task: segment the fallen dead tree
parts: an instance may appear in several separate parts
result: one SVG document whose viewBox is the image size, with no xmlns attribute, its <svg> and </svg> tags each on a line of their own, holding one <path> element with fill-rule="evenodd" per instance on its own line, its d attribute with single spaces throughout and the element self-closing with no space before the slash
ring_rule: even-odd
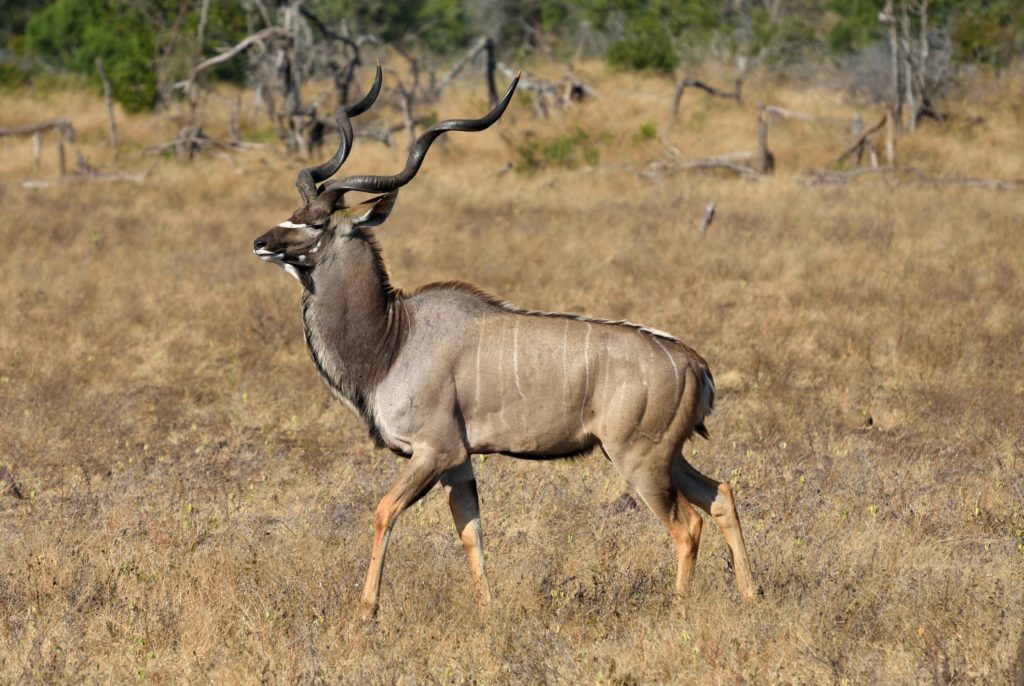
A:
<svg viewBox="0 0 1024 686">
<path fill-rule="evenodd" d="M 720 88 L 700 79 L 691 77 L 682 77 L 677 80 L 671 104 L 668 130 L 678 123 L 681 101 L 687 89 L 694 88 L 702 91 L 710 96 L 734 101 L 739 105 L 744 106 L 748 104 L 743 95 L 743 86 L 750 69 L 744 68 L 743 72 L 735 79 L 732 91 Z M 769 121 L 779 121 L 784 120 L 821 123 L 843 126 L 847 124 L 850 119 L 834 116 L 812 114 L 765 102 L 757 102 L 753 107 Z"/>
<path fill-rule="evenodd" d="M 697 159 L 688 159 L 674 146 L 668 145 L 660 159 L 650 161 L 640 173 L 641 178 L 651 179 L 666 175 L 671 175 L 684 171 L 722 171 L 739 175 L 749 180 L 758 181 L 766 175 L 757 170 L 748 163 L 743 162 L 745 153 L 721 155 L 713 158 Z"/>
<path fill-rule="evenodd" d="M 524 70 L 521 75 L 518 88 L 531 93 L 534 112 L 538 118 L 549 118 L 554 111 L 562 112 L 574 104 L 588 98 L 599 98 L 598 91 L 586 84 L 574 71 L 570 63 L 564 66 L 564 77 L 558 81 L 552 81 Z M 498 61 L 497 68 L 506 78 L 516 78 L 517 71 Z"/>
<path fill-rule="evenodd" d="M 105 173 L 100 171 L 86 160 L 80 151 L 76 150 L 76 172 L 51 179 L 33 179 L 22 181 L 19 185 L 24 189 L 41 189 L 55 187 L 70 184 L 89 183 L 87 182 L 109 183 L 125 182 L 142 185 L 146 177 L 146 173 L 111 172 Z"/>
<path fill-rule="evenodd" d="M 758 127 L 758 144 L 756 150 L 731 152 L 705 159 L 688 159 L 674 145 L 667 145 L 662 158 L 649 163 L 641 176 L 653 178 L 662 174 L 688 170 L 718 170 L 737 174 L 751 180 L 757 180 L 774 172 L 775 166 L 775 156 L 768 146 L 769 113 L 763 108 L 758 111 L 757 119 Z"/>
<path fill-rule="evenodd" d="M 861 168 L 844 171 L 833 171 L 819 170 L 810 173 L 808 185 L 842 185 L 859 178 L 870 175 L 896 177 L 905 176 L 924 184 L 939 186 L 956 186 L 970 188 L 983 188 L 1004 191 L 1008 191 L 1024 189 L 1024 179 L 1012 180 L 991 179 L 974 177 L 952 177 L 931 175 L 918 168 L 911 166 L 884 165 L 872 168 Z"/>
<path fill-rule="evenodd" d="M 65 144 L 75 142 L 75 129 L 69 120 L 65 118 L 57 118 L 36 123 L 5 129 L 0 129 L 0 138 L 7 137 L 31 137 L 33 142 L 33 153 L 34 165 L 37 170 L 41 162 L 43 133 L 54 131 L 58 133 L 57 144 L 59 169 L 62 176 L 66 174 L 66 153 Z"/>
<path fill-rule="evenodd" d="M 263 144 L 251 143 L 238 140 L 223 140 L 210 137 L 199 127 L 186 126 L 181 129 L 176 137 L 170 142 L 146 148 L 145 152 L 149 154 L 160 154 L 174 149 L 178 161 L 190 161 L 201 151 L 210 149 L 229 150 L 250 150 L 263 148 Z"/>
<path fill-rule="evenodd" d="M 144 184 L 146 177 L 146 173 L 129 173 L 123 172 L 101 173 L 97 172 L 92 174 L 71 174 L 55 179 L 47 179 L 25 180 L 20 183 L 21 188 L 31 190 L 49 188 L 70 184 L 89 183 L 93 182 L 102 183 L 132 183 L 138 185 Z"/>
</svg>

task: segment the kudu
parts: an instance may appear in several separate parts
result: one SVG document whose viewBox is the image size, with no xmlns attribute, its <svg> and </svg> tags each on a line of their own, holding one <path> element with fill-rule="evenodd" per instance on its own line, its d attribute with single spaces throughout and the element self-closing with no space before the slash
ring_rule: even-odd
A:
<svg viewBox="0 0 1024 686">
<path fill-rule="evenodd" d="M 295 183 L 305 204 L 289 218 L 255 240 L 254 251 L 261 259 L 279 264 L 303 285 L 302 312 L 306 343 L 319 374 L 336 397 L 349 405 L 365 422 L 377 443 L 408 459 L 398 479 L 377 507 L 371 557 L 362 599 L 363 616 L 372 617 L 377 609 L 385 552 L 396 517 L 440 482 L 443 486 L 482 604 L 490 599 L 484 568 L 478 496 L 470 455 L 494 453 L 534 459 L 575 456 L 598 447 L 670 531 L 677 548 L 676 592 L 687 592 L 697 554 L 702 520 L 690 503 L 709 513 L 723 532 L 731 553 L 739 590 L 748 599 L 756 593 L 730 486 L 700 474 L 682 455 L 683 444 L 694 431 L 707 437 L 703 422 L 713 408 L 713 378 L 702 356 L 670 335 L 631 323 L 520 309 L 462 282 L 434 283 L 407 294 L 393 288 L 372 228 L 383 223 L 394 207 L 398 190 L 415 176 L 432 141 L 446 131 L 483 131 L 501 117 L 517 85 L 518 76 L 492 111 L 481 119 L 445 120 L 429 128 L 413 143 L 406 167 L 395 176 L 355 176 L 319 184 L 339 170 L 353 145 L 350 118 L 370 108 L 380 89 L 380 69 L 365 99 L 338 112 L 339 146 L 333 157 L 322 165 L 301 170 Z M 344 202 L 349 191 L 380 194 L 352 207 Z"/>
</svg>

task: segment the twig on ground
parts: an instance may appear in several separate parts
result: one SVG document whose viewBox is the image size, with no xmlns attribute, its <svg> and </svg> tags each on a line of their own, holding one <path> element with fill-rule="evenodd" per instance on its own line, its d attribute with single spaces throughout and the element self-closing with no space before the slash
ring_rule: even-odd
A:
<svg viewBox="0 0 1024 686">
<path fill-rule="evenodd" d="M 15 480 L 9 468 L 5 466 L 0 466 L 0 483 L 6 483 L 8 488 L 13 496 L 18 499 L 24 499 L 25 497 Z"/>
<path fill-rule="evenodd" d="M 716 209 L 716 202 L 713 198 L 706 207 L 698 229 L 699 236 L 703 239 L 706 235 L 707 230 L 710 226 L 714 218 Z"/>
</svg>

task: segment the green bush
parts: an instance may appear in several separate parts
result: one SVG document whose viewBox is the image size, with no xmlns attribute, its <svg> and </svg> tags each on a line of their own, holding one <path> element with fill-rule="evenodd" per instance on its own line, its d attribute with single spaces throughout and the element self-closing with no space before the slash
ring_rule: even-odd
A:
<svg viewBox="0 0 1024 686">
<path fill-rule="evenodd" d="M 152 107 L 156 96 L 156 77 L 152 29 L 141 15 L 130 10 L 127 4 L 106 1 L 78 0 L 58 0 L 31 18 L 27 25 L 26 36 L 30 50 L 47 62 L 66 69 L 82 73 L 95 73 L 95 57 L 102 57 L 112 85 L 114 97 L 129 110 L 140 110 Z"/>
<path fill-rule="evenodd" d="M 664 73 L 671 73 L 679 63 L 679 58 L 675 48 L 673 38 L 665 24 L 654 15 L 644 15 L 632 23 L 627 37 L 613 44 L 608 53 L 608 62 L 614 66 L 643 70 L 647 69 Z"/>
<path fill-rule="evenodd" d="M 796 64 L 821 54 L 822 42 L 817 35 L 815 23 L 803 15 L 787 15 L 778 20 L 771 20 L 767 12 L 761 11 L 752 12 L 754 23 L 754 48 L 766 65 L 773 66 L 783 66 Z"/>
<path fill-rule="evenodd" d="M 413 36 L 433 50 L 442 53 L 450 52 L 466 45 L 473 35 L 464 7 L 464 3 L 454 0 L 343 0 L 316 3 L 315 8 L 321 18 L 330 22 L 342 19 L 349 21 L 356 31 L 374 34 L 386 43 L 397 42 Z"/>
<path fill-rule="evenodd" d="M 1017 0 L 996 0 L 963 6 L 951 17 L 950 28 L 955 60 L 963 62 L 978 62 L 999 67 L 1004 66 L 1024 51 L 1024 9 Z"/>
<path fill-rule="evenodd" d="M 13 89 L 28 84 L 31 79 L 31 70 L 16 64 L 0 63 L 0 87 L 8 89 Z"/>
<path fill-rule="evenodd" d="M 599 143 L 608 141 L 609 133 L 596 139 L 577 125 L 572 132 L 545 139 L 531 139 L 517 146 L 516 152 L 518 157 L 514 169 L 520 173 L 530 173 L 549 167 L 577 168 L 581 163 L 592 166 L 599 164 L 600 158 Z"/>
<path fill-rule="evenodd" d="M 828 48 L 835 54 L 846 54 L 851 53 L 881 36 L 878 14 L 884 5 L 878 0 L 830 0 L 828 8 L 839 16 L 839 20 L 830 28 L 827 37 Z"/>
<path fill-rule="evenodd" d="M 654 140 L 657 136 L 657 128 L 656 123 L 652 120 L 646 120 L 641 126 L 637 132 L 632 135 L 632 143 L 639 145 L 649 141 Z"/>
</svg>

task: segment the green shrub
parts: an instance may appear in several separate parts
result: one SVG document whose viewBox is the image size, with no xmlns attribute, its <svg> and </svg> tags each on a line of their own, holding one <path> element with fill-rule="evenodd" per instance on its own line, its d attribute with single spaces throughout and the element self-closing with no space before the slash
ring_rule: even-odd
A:
<svg viewBox="0 0 1024 686">
<path fill-rule="evenodd" d="M 644 15 L 632 23 L 627 37 L 613 44 L 608 53 L 608 62 L 614 66 L 643 70 L 647 69 L 663 73 L 671 73 L 679 63 L 679 58 L 674 45 L 674 40 L 664 23 L 656 15 Z"/>
<path fill-rule="evenodd" d="M 575 168 L 583 164 L 592 166 L 598 164 L 600 159 L 599 143 L 608 142 L 608 134 L 595 139 L 578 125 L 572 132 L 545 139 L 531 139 L 517 146 L 516 151 L 518 158 L 515 165 L 515 170 L 520 173 L 531 173 L 543 168 L 552 167 Z"/>
<path fill-rule="evenodd" d="M 159 47 L 161 62 L 157 62 L 158 26 L 161 21 L 168 25 L 177 20 L 177 3 L 137 3 L 120 0 L 58 0 L 33 15 L 27 24 L 25 37 L 28 49 L 40 59 L 56 67 L 86 75 L 98 84 L 94 58 L 101 57 L 110 79 L 114 98 L 132 112 L 153 106 L 157 97 L 158 72 L 162 70 L 166 79 L 183 78 L 192 60 L 193 41 L 184 37 L 175 44 Z M 214 3 L 210 10 L 205 42 L 208 54 L 215 54 L 209 46 L 233 44 L 247 33 L 244 8 L 238 3 Z M 208 79 L 244 81 L 247 67 L 245 59 L 234 59 L 210 69 Z M 186 16 L 181 36 L 194 36 L 199 18 L 197 8 Z"/>
<path fill-rule="evenodd" d="M 638 131 L 632 135 L 632 142 L 639 145 L 657 138 L 657 126 L 653 120 L 648 120 L 643 123 Z"/>
<path fill-rule="evenodd" d="M 359 32 L 373 33 L 386 43 L 399 42 L 413 36 L 433 50 L 442 53 L 450 52 L 464 46 L 474 37 L 463 3 L 456 0 L 341 0 L 340 2 L 324 3 L 316 7 L 320 17 L 326 21 L 346 20 Z"/>
<path fill-rule="evenodd" d="M 102 57 L 111 82 L 114 97 L 129 110 L 141 110 L 152 106 L 156 96 L 156 76 L 152 30 L 142 16 L 122 3 L 85 0 L 58 0 L 31 18 L 27 25 L 26 36 L 30 50 L 47 62 L 63 68 L 82 73 L 95 73 L 95 57 Z"/>
<path fill-rule="evenodd" d="M 978 62 L 1000 67 L 1006 65 L 1024 50 L 1024 7 L 1009 0 L 995 0 L 990 2 L 967 5 L 959 9 L 951 19 L 950 26 L 954 58 L 962 62 Z"/>
<path fill-rule="evenodd" d="M 830 0 L 828 7 L 840 17 L 828 31 L 827 40 L 829 49 L 835 54 L 846 54 L 854 51 L 881 36 L 878 14 L 883 5 L 877 0 Z"/>
</svg>

